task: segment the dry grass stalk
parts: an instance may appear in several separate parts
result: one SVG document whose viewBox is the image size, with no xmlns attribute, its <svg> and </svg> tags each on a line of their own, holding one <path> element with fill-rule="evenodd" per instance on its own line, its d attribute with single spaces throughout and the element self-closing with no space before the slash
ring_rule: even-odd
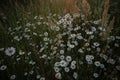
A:
<svg viewBox="0 0 120 80">
<path fill-rule="evenodd" d="M 86 1 L 88 0 L 81 0 L 81 12 L 82 12 L 86 15 L 88 15 L 90 11 L 90 4 Z"/>
<path fill-rule="evenodd" d="M 111 31 L 114 25 L 115 17 L 113 17 L 113 18 L 108 25 L 109 19 L 108 11 L 109 7 L 109 0 L 105 0 L 104 6 L 104 10 L 102 15 L 102 19 L 101 24 L 103 28 L 104 26 L 106 30 L 104 34 L 104 38 L 106 38 L 110 35 L 109 34 Z"/>
<path fill-rule="evenodd" d="M 109 0 L 105 0 L 104 5 L 104 10 L 102 16 L 102 21 L 101 25 L 104 27 L 107 26 L 108 20 L 109 19 L 108 14 L 109 2 Z"/>
</svg>

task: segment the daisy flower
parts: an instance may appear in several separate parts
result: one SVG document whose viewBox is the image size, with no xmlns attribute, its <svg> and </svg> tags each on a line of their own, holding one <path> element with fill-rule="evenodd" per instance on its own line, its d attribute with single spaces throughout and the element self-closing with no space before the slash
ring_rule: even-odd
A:
<svg viewBox="0 0 120 80">
<path fill-rule="evenodd" d="M 3 65 L 0 67 L 0 71 L 1 69 L 2 71 L 7 69 L 7 66 L 5 65 Z"/>
<path fill-rule="evenodd" d="M 73 61 L 72 60 L 71 56 L 67 56 L 66 59 L 66 61 L 71 62 L 69 61 Z"/>
<path fill-rule="evenodd" d="M 5 54 L 8 56 L 11 56 L 15 54 L 16 50 L 14 47 L 10 47 L 5 50 Z"/>
<path fill-rule="evenodd" d="M 60 66 L 63 67 L 67 66 L 67 62 L 63 60 L 60 61 Z"/>
<path fill-rule="evenodd" d="M 55 74 L 55 77 L 58 79 L 62 79 L 61 72 L 60 74 L 59 72 Z"/>
</svg>

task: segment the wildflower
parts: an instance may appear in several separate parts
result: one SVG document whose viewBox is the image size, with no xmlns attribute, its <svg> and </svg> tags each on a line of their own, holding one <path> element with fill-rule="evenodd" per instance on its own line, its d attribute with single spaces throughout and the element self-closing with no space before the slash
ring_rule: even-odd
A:
<svg viewBox="0 0 120 80">
<path fill-rule="evenodd" d="M 41 77 L 40 80 L 45 80 L 45 78 L 43 77 Z"/>
<path fill-rule="evenodd" d="M 24 55 L 25 53 L 24 51 L 23 53 L 21 49 L 19 52 L 19 55 Z"/>
<path fill-rule="evenodd" d="M 101 63 L 99 61 L 95 61 L 94 63 L 96 67 L 97 65 L 97 67 L 100 66 Z"/>
<path fill-rule="evenodd" d="M 115 40 L 115 36 L 110 36 L 110 39 L 114 41 Z"/>
<path fill-rule="evenodd" d="M 86 34 L 91 35 L 94 33 L 91 31 L 87 31 Z"/>
<path fill-rule="evenodd" d="M 93 22 L 95 24 L 99 24 L 100 21 L 98 20 Z"/>
<path fill-rule="evenodd" d="M 98 28 L 101 32 L 103 29 L 103 27 L 98 27 Z"/>
<path fill-rule="evenodd" d="M 100 58 L 101 57 L 105 60 L 109 59 L 107 58 L 109 57 L 103 54 L 100 54 Z"/>
<path fill-rule="evenodd" d="M 3 70 L 1 71 L 6 70 L 7 66 L 6 65 L 2 65 L 0 68 L 0 70 Z"/>
<path fill-rule="evenodd" d="M 85 52 L 81 49 L 78 49 L 78 52 L 83 53 Z"/>
<path fill-rule="evenodd" d="M 64 68 L 65 72 L 69 72 L 71 70 L 67 67 Z"/>
<path fill-rule="evenodd" d="M 60 50 L 60 54 L 64 54 L 64 50 Z"/>
<path fill-rule="evenodd" d="M 37 19 L 38 16 L 35 16 L 34 19 Z"/>
<path fill-rule="evenodd" d="M 114 64 L 115 64 L 115 60 L 113 59 L 109 59 L 108 58 L 107 63 Z"/>
<path fill-rule="evenodd" d="M 91 61 L 87 61 L 89 65 L 90 64 L 93 64 L 93 61 L 89 60 Z"/>
<path fill-rule="evenodd" d="M 75 46 L 71 44 L 69 46 L 70 48 L 74 48 Z"/>
<path fill-rule="evenodd" d="M 40 54 L 44 49 L 44 47 L 43 47 L 39 50 Z"/>
<path fill-rule="evenodd" d="M 95 33 L 96 29 L 95 27 L 94 27 L 92 27 L 92 31 L 94 31 Z"/>
<path fill-rule="evenodd" d="M 69 35 L 72 37 L 70 38 L 75 38 L 76 35 L 74 34 Z"/>
<path fill-rule="evenodd" d="M 94 37 L 94 35 L 92 35 L 91 34 L 90 39 L 93 39 Z"/>
<path fill-rule="evenodd" d="M 115 43 L 114 45 L 115 47 L 119 47 L 119 44 Z"/>
<path fill-rule="evenodd" d="M 16 51 L 14 47 L 10 47 L 5 50 L 6 55 L 10 56 L 14 55 Z"/>
<path fill-rule="evenodd" d="M 29 74 L 26 72 L 25 71 L 24 76 L 27 76 Z"/>
<path fill-rule="evenodd" d="M 78 75 L 75 71 L 73 74 L 73 76 L 76 80 L 78 76 Z"/>
<path fill-rule="evenodd" d="M 68 46 L 67 51 L 71 51 L 71 47 L 70 49 Z"/>
<path fill-rule="evenodd" d="M 96 79 L 97 77 L 98 79 L 99 75 L 98 73 L 94 73 L 93 75 Z"/>
<path fill-rule="evenodd" d="M 76 63 L 76 61 L 73 61 L 70 63 L 75 65 Z"/>
<path fill-rule="evenodd" d="M 35 72 L 32 70 L 28 73 L 33 74 Z"/>
<path fill-rule="evenodd" d="M 81 39 L 80 40 L 84 38 L 80 35 L 81 36 L 77 36 L 77 39 Z"/>
<path fill-rule="evenodd" d="M 59 31 L 61 29 L 58 27 L 56 27 L 56 31 Z"/>
<path fill-rule="evenodd" d="M 62 61 L 64 59 L 64 55 L 61 55 L 60 58 Z"/>
<path fill-rule="evenodd" d="M 57 62 L 53 65 L 57 67 L 58 66 L 60 66 L 60 62 Z"/>
<path fill-rule="evenodd" d="M 90 55 L 86 55 L 86 61 L 90 61 L 94 59 L 94 56 Z"/>
<path fill-rule="evenodd" d="M 29 27 L 32 25 L 29 23 L 27 23 L 26 26 Z"/>
<path fill-rule="evenodd" d="M 45 31 L 44 36 L 48 36 L 48 32 L 46 32 Z"/>
<path fill-rule="evenodd" d="M 86 47 L 90 45 L 88 42 L 86 43 L 85 44 Z"/>
<path fill-rule="evenodd" d="M 70 62 L 72 60 L 71 56 L 67 56 L 66 59 L 66 61 Z"/>
<path fill-rule="evenodd" d="M 77 40 L 76 42 L 75 40 L 74 43 L 77 47 L 78 43 Z"/>
<path fill-rule="evenodd" d="M 40 79 L 40 75 L 37 75 L 36 78 L 39 79 Z"/>
<path fill-rule="evenodd" d="M 72 70 L 76 69 L 76 65 L 75 64 L 71 64 L 70 68 L 71 66 L 71 69 L 74 69 Z"/>
<path fill-rule="evenodd" d="M 37 33 L 33 32 L 33 35 L 37 36 Z"/>
<path fill-rule="evenodd" d="M 0 48 L 0 51 L 3 51 L 4 49 L 5 48 Z"/>
<path fill-rule="evenodd" d="M 16 77 L 16 75 L 11 75 L 10 78 L 12 80 L 14 80 Z"/>
<path fill-rule="evenodd" d="M 55 74 L 55 77 L 58 79 L 62 79 L 61 72 L 60 74 L 59 72 Z"/>
<path fill-rule="evenodd" d="M 19 37 L 17 36 L 15 36 L 14 39 L 18 41 L 20 41 Z"/>
<path fill-rule="evenodd" d="M 74 31 L 76 31 L 80 29 L 81 28 L 78 27 L 74 28 Z"/>
<path fill-rule="evenodd" d="M 61 61 L 60 62 L 60 66 L 63 67 L 67 66 L 67 62 L 63 60 Z"/>
<path fill-rule="evenodd" d="M 41 22 L 37 22 L 37 25 L 43 24 Z"/>
<path fill-rule="evenodd" d="M 116 40 L 117 38 L 119 41 L 120 37 L 120 36 L 116 36 Z"/>
<path fill-rule="evenodd" d="M 58 67 L 54 67 L 55 72 L 59 72 L 60 70 Z"/>
<path fill-rule="evenodd" d="M 88 51 L 91 51 L 91 48 L 87 48 Z"/>
<path fill-rule="evenodd" d="M 98 42 L 94 42 L 93 45 L 97 47 L 100 45 Z"/>
<path fill-rule="evenodd" d="M 48 38 L 46 37 L 44 37 L 44 41 L 48 41 Z"/>
</svg>

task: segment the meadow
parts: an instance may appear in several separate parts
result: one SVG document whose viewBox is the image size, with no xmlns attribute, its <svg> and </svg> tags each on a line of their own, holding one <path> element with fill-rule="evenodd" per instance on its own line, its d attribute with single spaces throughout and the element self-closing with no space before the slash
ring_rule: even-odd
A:
<svg viewBox="0 0 120 80">
<path fill-rule="evenodd" d="M 18 0 L 12 1 L 14 0 L 8 0 L 7 2 L 3 1 L 0 6 L 0 80 L 120 80 L 120 33 L 120 29 L 118 24 L 120 20 L 114 16 L 110 17 L 112 16 L 108 13 L 110 7 L 109 0 L 104 0 L 106 1 L 100 0 L 96 1 L 92 0 L 68 0 L 69 2 L 62 0 L 61 1 L 57 0 Z M 117 28 L 116 26 L 117 23 Z"/>
</svg>

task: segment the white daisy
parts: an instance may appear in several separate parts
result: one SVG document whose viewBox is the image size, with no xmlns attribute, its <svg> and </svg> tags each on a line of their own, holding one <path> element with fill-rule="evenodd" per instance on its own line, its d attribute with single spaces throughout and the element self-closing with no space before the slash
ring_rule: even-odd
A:
<svg viewBox="0 0 120 80">
<path fill-rule="evenodd" d="M 40 80 L 45 80 L 45 78 L 43 77 L 41 77 Z"/>
<path fill-rule="evenodd" d="M 98 61 L 95 61 L 94 63 L 96 67 L 97 65 L 97 67 L 101 65 L 102 64 Z"/>
<path fill-rule="evenodd" d="M 5 52 L 6 55 L 10 56 L 14 55 L 16 51 L 14 47 L 10 47 L 6 49 Z"/>
<path fill-rule="evenodd" d="M 80 53 L 84 53 L 84 52 L 82 49 L 78 49 L 79 54 Z"/>
<path fill-rule="evenodd" d="M 64 68 L 65 72 L 69 72 L 71 70 L 67 67 Z"/>
<path fill-rule="evenodd" d="M 55 72 L 59 72 L 60 70 L 58 67 L 54 67 L 54 70 Z"/>
<path fill-rule="evenodd" d="M 56 73 L 55 76 L 57 79 L 62 79 L 61 73 Z"/>
<path fill-rule="evenodd" d="M 107 63 L 114 64 L 115 64 L 115 60 L 110 58 L 110 59 L 107 60 Z"/>
<path fill-rule="evenodd" d="M 76 65 L 72 64 L 71 64 L 70 68 L 74 70 L 75 68 L 76 70 Z"/>
<path fill-rule="evenodd" d="M 93 75 L 96 79 L 97 77 L 98 79 L 99 75 L 98 73 L 94 73 Z"/>
<path fill-rule="evenodd" d="M 48 32 L 44 32 L 44 35 L 47 36 L 48 36 Z"/>
<path fill-rule="evenodd" d="M 60 62 L 60 66 L 63 67 L 67 66 L 67 62 L 65 60 L 61 60 Z"/>
<path fill-rule="evenodd" d="M 73 76 L 76 80 L 78 76 L 78 75 L 75 71 L 73 74 Z"/>
<path fill-rule="evenodd" d="M 26 72 L 25 71 L 24 76 L 27 76 L 29 74 Z"/>
<path fill-rule="evenodd" d="M 96 24 L 100 24 L 98 23 L 101 21 L 97 20 L 92 23 Z"/>
<path fill-rule="evenodd" d="M 10 78 L 12 80 L 14 80 L 16 77 L 16 75 L 11 75 Z"/>
<path fill-rule="evenodd" d="M 66 61 L 70 62 L 72 60 L 71 56 L 67 56 L 66 59 Z"/>
<path fill-rule="evenodd" d="M 39 78 L 42 76 L 38 75 L 36 77 L 37 79 L 41 79 Z"/>
<path fill-rule="evenodd" d="M 57 62 L 53 65 L 57 67 L 60 66 L 60 62 Z"/>
<path fill-rule="evenodd" d="M 2 65 L 0 68 L 0 70 L 6 70 L 7 66 L 6 65 Z"/>
<path fill-rule="evenodd" d="M 64 54 L 64 50 L 60 50 L 60 54 Z"/>
<path fill-rule="evenodd" d="M 94 42 L 93 45 L 97 47 L 100 45 L 98 42 Z"/>
<path fill-rule="evenodd" d="M 75 66 L 76 62 L 76 61 L 73 60 L 71 63 L 72 64 L 74 64 Z"/>
<path fill-rule="evenodd" d="M 3 51 L 4 49 L 5 48 L 0 48 L 0 51 Z"/>
</svg>

